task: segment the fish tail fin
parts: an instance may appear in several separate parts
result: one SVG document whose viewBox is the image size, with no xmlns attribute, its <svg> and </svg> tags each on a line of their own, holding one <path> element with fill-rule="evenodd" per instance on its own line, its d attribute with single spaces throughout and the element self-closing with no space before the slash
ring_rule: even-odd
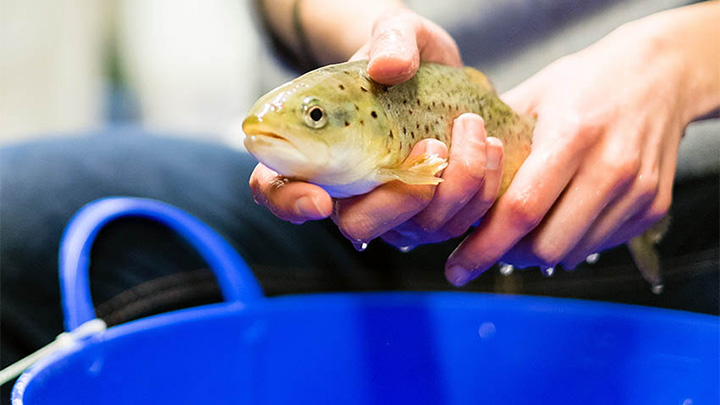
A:
<svg viewBox="0 0 720 405">
<path fill-rule="evenodd" d="M 478 70 L 471 67 L 464 67 L 463 69 L 465 73 L 470 79 L 474 83 L 492 92 L 496 92 L 495 88 L 491 81 L 490 81 L 486 75 Z"/>
<path fill-rule="evenodd" d="M 447 160 L 435 154 L 430 154 L 424 153 L 407 159 L 399 165 L 387 168 L 381 169 L 378 174 L 381 181 L 390 180 L 398 180 L 408 184 L 427 185 L 437 185 L 443 180 L 435 175 L 447 166 Z"/>
<path fill-rule="evenodd" d="M 663 288 L 660 259 L 657 251 L 654 246 L 660 242 L 669 227 L 670 220 L 670 216 L 666 216 L 642 234 L 635 237 L 628 242 L 628 248 L 638 269 L 644 278 L 651 286 L 653 292 L 659 294 Z"/>
</svg>

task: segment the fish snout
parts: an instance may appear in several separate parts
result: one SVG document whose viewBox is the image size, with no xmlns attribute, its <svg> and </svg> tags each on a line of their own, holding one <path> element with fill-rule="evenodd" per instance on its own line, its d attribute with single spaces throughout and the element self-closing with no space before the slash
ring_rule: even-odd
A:
<svg viewBox="0 0 720 405">
<path fill-rule="evenodd" d="M 243 132 L 247 135 L 253 130 L 253 128 L 260 124 L 262 121 L 255 115 L 248 115 L 242 123 L 242 128 Z"/>
</svg>

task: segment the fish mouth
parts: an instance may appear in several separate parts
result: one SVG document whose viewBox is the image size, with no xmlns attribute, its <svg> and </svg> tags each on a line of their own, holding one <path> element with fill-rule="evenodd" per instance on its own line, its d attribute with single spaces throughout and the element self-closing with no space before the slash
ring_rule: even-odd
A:
<svg viewBox="0 0 720 405">
<path fill-rule="evenodd" d="M 275 133 L 270 131 L 257 130 L 250 133 L 245 132 L 248 136 L 255 137 L 259 136 L 278 140 L 290 143 L 290 141 L 286 138 Z"/>
<path fill-rule="evenodd" d="M 242 129 L 246 136 L 251 138 L 254 137 L 262 137 L 286 142 L 289 143 L 291 142 L 285 137 L 275 132 L 262 128 L 262 120 L 255 116 L 249 116 L 243 121 L 242 125 Z"/>
</svg>

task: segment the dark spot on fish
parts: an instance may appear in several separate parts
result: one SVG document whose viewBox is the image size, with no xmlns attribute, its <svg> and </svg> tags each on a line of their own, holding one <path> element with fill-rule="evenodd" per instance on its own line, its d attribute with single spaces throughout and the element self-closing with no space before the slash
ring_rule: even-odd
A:
<svg viewBox="0 0 720 405">
<path fill-rule="evenodd" d="M 386 105 L 389 110 L 391 108 L 391 104 L 389 103 L 386 104 Z"/>
<path fill-rule="evenodd" d="M 339 86 L 340 90 L 344 90 L 345 89 L 344 85 L 340 84 L 339 84 L 338 88 Z"/>
<path fill-rule="evenodd" d="M 361 86 L 360 87 L 361 91 L 365 92 L 369 92 L 368 91 L 365 87 Z"/>
<path fill-rule="evenodd" d="M 432 106 L 435 107 L 436 106 L 436 102 L 434 101 L 432 101 Z"/>
<path fill-rule="evenodd" d="M 441 105 L 444 109 L 445 105 L 444 101 L 441 101 Z"/>
<path fill-rule="evenodd" d="M 389 136 L 392 140 L 394 137 L 394 135 L 392 130 L 390 130 L 389 132 Z"/>
<path fill-rule="evenodd" d="M 411 136 L 414 140 L 415 137 L 415 135 L 414 131 L 411 131 Z"/>
<path fill-rule="evenodd" d="M 430 132 L 429 131 L 429 126 L 426 124 L 424 127 L 426 133 Z"/>
<path fill-rule="evenodd" d="M 420 124 L 418 123 L 416 123 L 416 129 L 420 129 Z"/>
<path fill-rule="evenodd" d="M 354 107 L 356 111 L 359 111 L 359 107 L 356 103 L 354 106 Z"/>
<path fill-rule="evenodd" d="M 412 114 L 412 110 L 410 110 L 412 109 L 408 110 L 408 112 L 411 116 Z"/>
<path fill-rule="evenodd" d="M 407 132 L 406 127 L 403 127 L 402 130 L 403 130 L 403 134 L 407 134 Z"/>
<path fill-rule="evenodd" d="M 429 104 L 427 107 L 427 111 L 430 112 L 431 110 L 431 108 Z"/>
<path fill-rule="evenodd" d="M 377 118 L 377 113 L 375 111 L 371 111 L 371 115 L 373 118 Z"/>
<path fill-rule="evenodd" d="M 359 121 L 361 126 L 364 126 L 364 120 L 360 119 L 362 120 Z"/>
<path fill-rule="evenodd" d="M 419 107 L 421 104 L 419 99 L 416 99 L 416 102 Z"/>
<path fill-rule="evenodd" d="M 403 99 L 402 102 L 403 104 L 407 104 L 407 100 L 405 99 Z"/>
<path fill-rule="evenodd" d="M 350 125 L 351 124 L 347 121 L 344 122 L 344 123 L 346 127 Z"/>
</svg>

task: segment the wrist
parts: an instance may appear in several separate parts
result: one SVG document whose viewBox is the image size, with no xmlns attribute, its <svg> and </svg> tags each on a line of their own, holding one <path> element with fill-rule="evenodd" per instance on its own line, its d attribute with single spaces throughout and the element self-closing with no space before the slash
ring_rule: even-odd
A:
<svg viewBox="0 0 720 405">
<path fill-rule="evenodd" d="M 656 14 L 627 24 L 617 30 L 623 35 L 628 35 L 642 45 L 638 51 L 641 58 L 646 58 L 648 69 L 659 70 L 662 75 L 660 79 L 664 88 L 671 88 L 677 104 L 682 122 L 686 124 L 720 107 L 720 30 L 720 2 L 718 1 L 684 7 Z"/>
<path fill-rule="evenodd" d="M 403 7 L 403 2 L 399 0 L 334 1 L 320 0 L 296 0 L 300 2 L 298 11 L 301 25 L 308 42 L 308 49 L 302 51 L 311 52 L 315 59 L 322 64 L 335 63 L 347 60 L 370 39 L 373 25 L 379 16 L 392 9 Z"/>
</svg>

